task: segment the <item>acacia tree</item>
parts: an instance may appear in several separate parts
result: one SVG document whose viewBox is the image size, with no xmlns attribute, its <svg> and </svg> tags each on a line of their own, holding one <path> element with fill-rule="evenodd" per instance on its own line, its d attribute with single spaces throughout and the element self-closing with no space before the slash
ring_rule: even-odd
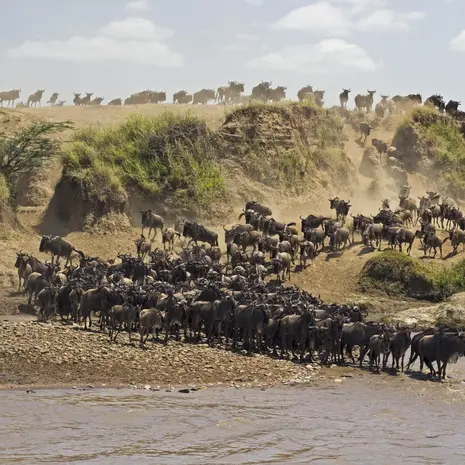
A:
<svg viewBox="0 0 465 465">
<path fill-rule="evenodd" d="M 53 157 L 58 152 L 60 141 L 51 137 L 52 135 L 74 127 L 71 121 L 64 122 L 36 122 L 25 128 L 11 135 L 0 134 L 0 170 L 6 179 L 7 182 L 11 182 L 13 177 L 19 173 L 27 172 L 41 165 L 44 160 Z"/>
<path fill-rule="evenodd" d="M 17 176 L 21 173 L 26 173 L 40 166 L 44 160 L 51 158 L 59 152 L 60 141 L 52 136 L 65 130 L 74 128 L 71 121 L 59 122 L 47 122 L 41 121 L 33 123 L 29 126 L 11 135 L 8 135 L 0 133 L 0 174 L 2 174 L 7 184 L 11 189 Z"/>
</svg>

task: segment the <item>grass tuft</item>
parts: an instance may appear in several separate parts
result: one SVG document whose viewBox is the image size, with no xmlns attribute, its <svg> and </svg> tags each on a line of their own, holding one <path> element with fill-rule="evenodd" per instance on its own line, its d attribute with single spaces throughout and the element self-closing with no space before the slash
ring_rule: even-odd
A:
<svg viewBox="0 0 465 465">
<path fill-rule="evenodd" d="M 217 161 L 213 135 L 204 121 L 190 114 L 177 114 L 166 112 L 157 117 L 150 118 L 135 114 L 130 116 L 122 124 L 112 127 L 91 127 L 83 129 L 75 134 L 63 157 L 64 175 L 78 184 L 89 200 L 110 201 L 112 197 L 120 197 L 125 190 L 134 189 L 144 194 L 161 200 L 170 199 L 174 207 L 195 211 L 208 208 L 209 204 L 224 196 L 225 192 L 224 180 Z"/>
<path fill-rule="evenodd" d="M 359 283 L 362 290 L 366 292 L 379 291 L 392 296 L 404 295 L 413 298 L 436 301 L 441 301 L 456 293 L 465 291 L 465 260 L 461 260 L 449 266 L 444 266 L 435 262 L 422 263 L 420 260 L 395 251 L 387 251 L 367 260 L 359 276 Z"/>
</svg>

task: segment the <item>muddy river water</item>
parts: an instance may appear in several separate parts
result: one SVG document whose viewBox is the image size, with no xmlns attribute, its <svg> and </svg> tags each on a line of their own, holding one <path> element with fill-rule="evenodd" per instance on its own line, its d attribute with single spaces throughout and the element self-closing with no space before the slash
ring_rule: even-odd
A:
<svg viewBox="0 0 465 465">
<path fill-rule="evenodd" d="M 209 389 L 183 394 L 178 392 L 127 390 L 39 390 L 28 395 L 23 391 L 0 391 L 0 464 L 38 464 L 154 464 L 158 465 L 191 464 L 201 465 L 244 464 L 459 464 L 465 462 L 465 402 L 446 402 L 434 396 L 423 397 L 407 389 L 383 388 L 348 380 L 343 384 L 322 388 L 298 386 L 281 389 Z M 452 388 L 462 395 L 463 386 L 457 385 Z"/>
</svg>

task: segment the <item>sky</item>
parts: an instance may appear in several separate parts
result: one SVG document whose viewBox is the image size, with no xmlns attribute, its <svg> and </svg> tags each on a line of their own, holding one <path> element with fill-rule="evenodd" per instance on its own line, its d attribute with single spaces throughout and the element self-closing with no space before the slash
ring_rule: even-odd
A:
<svg viewBox="0 0 465 465">
<path fill-rule="evenodd" d="M 295 99 L 299 88 L 308 84 L 326 91 L 326 105 L 336 104 L 343 87 L 352 89 L 352 97 L 369 89 L 388 95 L 418 93 L 428 96 L 440 92 L 446 100 L 451 98 L 465 101 L 465 0 L 131 0 L 14 0 L 0 0 L 2 11 L 0 34 L 0 52 L 1 56 L 0 91 L 22 88 L 21 101 L 38 89 L 46 89 L 45 97 L 59 91 L 60 98 L 71 104 L 74 92 L 91 92 L 105 98 L 104 103 L 118 97 L 124 98 L 135 92 L 147 89 L 166 91 L 169 95 L 182 89 L 194 92 L 202 88 L 216 88 L 232 80 L 244 81 L 246 94 L 262 80 L 286 86 L 288 98 Z"/>
</svg>

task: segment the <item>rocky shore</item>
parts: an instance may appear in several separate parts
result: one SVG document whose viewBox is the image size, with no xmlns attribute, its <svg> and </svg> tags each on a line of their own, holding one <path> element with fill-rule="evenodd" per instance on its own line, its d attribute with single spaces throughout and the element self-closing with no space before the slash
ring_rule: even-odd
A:
<svg viewBox="0 0 465 465">
<path fill-rule="evenodd" d="M 4 321 L 0 325 L 0 383 L 3 387 L 26 386 L 59 386 L 88 385 L 126 386 L 131 385 L 159 387 L 182 386 L 199 386 L 223 384 L 246 386 L 271 386 L 285 383 L 308 382 L 321 377 L 320 367 L 306 364 L 301 365 L 285 360 L 274 359 L 266 355 L 256 355 L 248 356 L 242 352 L 234 353 L 223 348 L 211 348 L 204 344 L 192 344 L 170 341 L 168 345 L 147 341 L 145 350 L 139 347 L 139 334 L 133 334 L 133 341 L 130 345 L 127 333 L 121 333 L 116 343 L 110 343 L 107 335 L 97 332 L 86 332 L 76 326 L 50 323 Z"/>
</svg>

